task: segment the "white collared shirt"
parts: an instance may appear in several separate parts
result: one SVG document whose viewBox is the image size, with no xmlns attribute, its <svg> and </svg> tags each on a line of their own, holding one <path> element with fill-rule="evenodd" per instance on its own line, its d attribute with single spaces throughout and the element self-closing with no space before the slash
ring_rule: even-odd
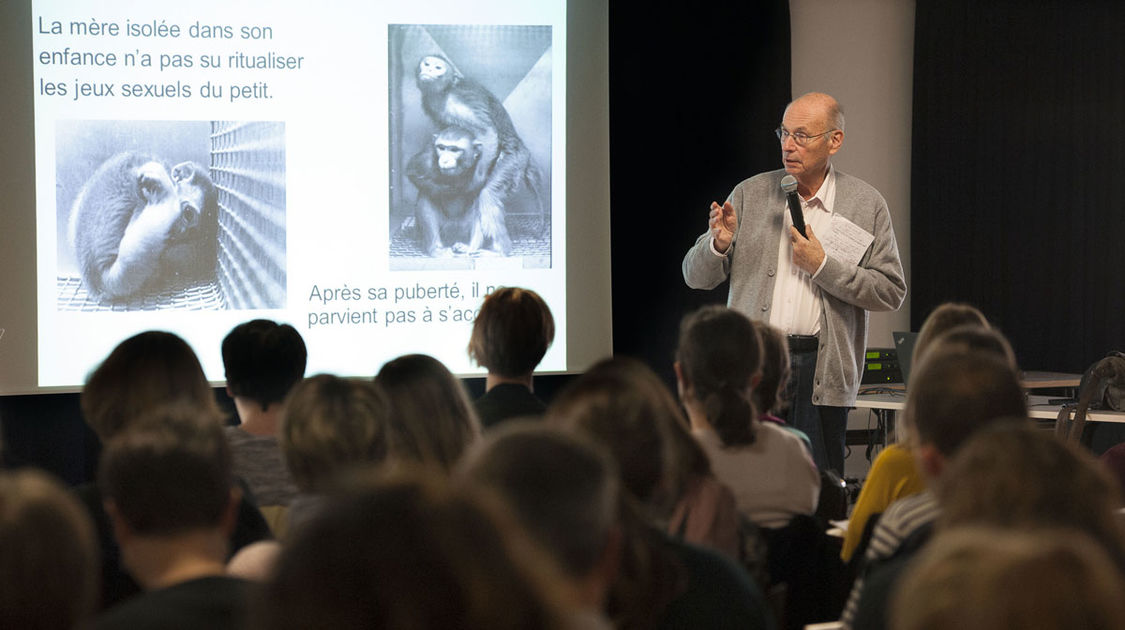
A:
<svg viewBox="0 0 1125 630">
<path fill-rule="evenodd" d="M 812 281 L 823 268 L 828 255 L 815 273 L 811 276 L 793 263 L 789 227 L 793 225 L 787 204 L 783 202 L 781 210 L 783 217 L 783 228 L 778 250 L 777 269 L 769 323 L 787 334 L 804 335 L 815 335 L 819 333 L 822 305 L 820 290 Z M 821 239 L 830 229 L 836 189 L 836 176 L 831 164 L 824 181 L 816 193 L 807 201 L 798 195 L 806 223 Z"/>
</svg>

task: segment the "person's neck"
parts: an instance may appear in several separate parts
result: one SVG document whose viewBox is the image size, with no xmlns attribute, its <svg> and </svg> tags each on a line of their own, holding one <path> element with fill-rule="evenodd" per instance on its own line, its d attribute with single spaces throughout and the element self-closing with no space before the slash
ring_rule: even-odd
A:
<svg viewBox="0 0 1125 630">
<path fill-rule="evenodd" d="M 683 405 L 688 417 L 690 426 L 693 431 L 700 430 L 713 430 L 713 426 L 708 420 L 701 404 L 690 397 L 685 397 L 682 401 Z"/>
<path fill-rule="evenodd" d="M 502 384 L 514 384 L 526 386 L 529 390 L 533 391 L 533 376 L 530 372 L 529 374 L 513 377 L 509 377 L 489 372 L 486 378 L 486 392 L 491 390 L 495 387 Z"/>
<path fill-rule="evenodd" d="M 122 546 L 122 562 L 141 586 L 147 590 L 161 589 L 191 580 L 224 574 L 228 543 L 227 538 L 219 528 L 193 530 L 180 534 L 165 536 L 137 536 Z"/>
<path fill-rule="evenodd" d="M 830 167 L 826 166 L 824 170 L 818 174 L 812 175 L 806 179 L 798 179 L 798 192 L 802 199 L 807 201 L 813 197 L 819 190 L 825 181 Z"/>
<path fill-rule="evenodd" d="M 240 421 L 240 428 L 250 434 L 258 436 L 273 436 L 278 435 L 280 414 L 282 409 L 281 403 L 271 403 L 264 410 L 259 402 L 243 397 L 235 397 L 234 401 Z"/>
</svg>

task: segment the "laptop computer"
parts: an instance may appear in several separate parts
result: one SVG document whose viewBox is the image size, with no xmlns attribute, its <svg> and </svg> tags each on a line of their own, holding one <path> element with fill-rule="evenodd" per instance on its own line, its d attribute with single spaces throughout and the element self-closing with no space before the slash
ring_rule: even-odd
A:
<svg viewBox="0 0 1125 630">
<path fill-rule="evenodd" d="M 908 390 L 909 386 L 909 380 L 912 368 L 912 362 L 915 345 L 919 333 L 914 332 L 898 331 L 891 334 L 893 338 L 904 385 Z"/>
</svg>

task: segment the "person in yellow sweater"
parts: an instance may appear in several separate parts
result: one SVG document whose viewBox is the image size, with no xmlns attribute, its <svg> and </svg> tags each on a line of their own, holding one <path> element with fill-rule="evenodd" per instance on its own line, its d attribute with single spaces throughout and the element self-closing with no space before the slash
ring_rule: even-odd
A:
<svg viewBox="0 0 1125 630">
<path fill-rule="evenodd" d="M 849 562 L 856 551 L 868 522 L 874 516 L 882 513 L 894 501 L 920 492 L 926 488 L 924 479 L 916 468 L 912 454 L 905 444 L 901 442 L 887 446 L 875 459 L 864 483 L 850 517 L 841 550 L 841 557 L 844 562 Z M 945 333 L 955 328 L 974 325 L 989 328 L 989 323 L 981 311 L 970 305 L 958 303 L 944 303 L 935 308 L 926 319 L 920 331 L 915 347 L 913 362 L 917 364 L 935 340 Z"/>
</svg>

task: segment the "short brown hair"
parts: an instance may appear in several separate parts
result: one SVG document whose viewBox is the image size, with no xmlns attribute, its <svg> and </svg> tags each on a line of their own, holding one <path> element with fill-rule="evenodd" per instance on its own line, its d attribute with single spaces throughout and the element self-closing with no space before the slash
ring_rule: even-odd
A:
<svg viewBox="0 0 1125 630">
<path fill-rule="evenodd" d="M 1085 450 L 1057 438 L 1054 433 L 1038 429 L 1025 420 L 1013 420 L 997 423 L 974 433 L 945 467 L 935 490 L 943 511 L 938 523 L 944 528 L 968 525 L 984 525 L 1014 529 L 1037 527 L 1070 528 L 1085 532 L 1100 544 L 1121 570 L 1125 571 L 1125 531 L 1115 513 L 1120 503 L 1120 491 L 1110 474 Z"/>
<path fill-rule="evenodd" d="M 585 577 L 596 567 L 619 520 L 620 479 L 611 456 L 603 447 L 572 433 L 545 426 L 541 422 L 517 423 L 502 426 L 487 438 L 482 448 L 472 452 L 465 466 L 465 473 L 470 480 L 493 490 L 503 497 L 531 536 L 553 557 L 567 574 L 577 578 Z"/>
<path fill-rule="evenodd" d="M 681 408 L 666 386 L 650 368 L 635 359 L 617 357 L 600 361 L 565 389 L 547 410 L 546 419 L 551 424 L 581 431 L 608 449 L 616 461 L 625 488 L 633 497 L 659 513 L 670 509 L 678 497 L 678 486 L 695 465 L 710 471 L 707 458 L 685 429 L 686 423 Z M 678 441 L 672 433 L 678 430 L 684 439 Z"/>
<path fill-rule="evenodd" d="M 453 492 L 434 476 L 395 474 L 362 484 L 356 482 L 330 497 L 321 511 L 299 530 L 281 553 L 272 579 L 268 581 L 251 615 L 250 628 L 281 630 L 320 627 L 341 630 L 434 630 L 452 628 L 467 630 L 518 630 L 559 627 L 559 586 L 546 559 L 538 554 L 500 503 L 471 488 L 462 487 Z"/>
<path fill-rule="evenodd" d="M 553 341 L 555 333 L 554 319 L 547 304 L 534 290 L 516 287 L 502 287 L 496 289 L 485 298 L 473 325 L 468 351 L 470 358 L 489 371 L 505 377 L 517 377 L 532 373 Z"/>
<path fill-rule="evenodd" d="M 995 528 L 960 528 L 938 534 L 909 566 L 891 600 L 888 613 L 890 627 L 900 630 L 1023 630 L 1029 628 L 1115 630 L 1122 627 L 1125 609 L 1121 594 L 1125 586 L 1120 575 L 1093 542 L 1077 532 L 1051 529 L 1023 531 Z"/>
<path fill-rule="evenodd" d="M 387 426 L 389 411 L 385 397 L 371 382 L 323 374 L 303 379 L 292 389 L 286 401 L 281 423 L 281 444 L 288 467 L 298 487 L 305 491 L 315 490 L 343 469 L 356 464 L 383 461 L 387 454 Z"/>
<path fill-rule="evenodd" d="M 215 417 L 203 415 L 193 406 L 180 403 L 157 407 L 141 421 L 109 441 L 99 466 L 98 485 L 105 498 L 113 502 L 116 510 L 132 529 L 143 535 L 166 535 L 219 526 L 231 499 L 231 455 L 223 430 Z"/>
<path fill-rule="evenodd" d="M 454 465 L 468 446 L 479 438 L 481 432 L 479 420 L 461 382 L 438 360 L 428 355 L 414 354 L 399 357 L 385 364 L 374 379 L 374 384 L 384 395 L 390 407 L 388 422 L 388 450 L 392 458 L 436 465 L 447 471 Z"/>
<path fill-rule="evenodd" d="M 98 565 L 98 549 L 93 525 L 88 514 L 76 497 L 54 479 L 39 471 L 0 472 L 0 577 L 0 627 L 69 630 L 80 626 L 92 611 L 95 601 Z"/>
<path fill-rule="evenodd" d="M 179 336 L 165 331 L 146 331 L 122 341 L 90 375 L 80 395 L 80 403 L 84 419 L 104 443 L 159 406 L 178 401 L 194 405 L 204 413 L 219 417 L 219 412 L 213 391 L 192 348 Z"/>
<path fill-rule="evenodd" d="M 992 352 L 935 349 L 922 362 L 914 374 L 907 396 L 905 417 L 920 444 L 931 444 L 946 457 L 952 456 L 963 442 L 977 430 L 998 419 L 1010 417 L 1026 416 L 1027 410 L 1024 392 L 1012 367 Z"/>
</svg>

